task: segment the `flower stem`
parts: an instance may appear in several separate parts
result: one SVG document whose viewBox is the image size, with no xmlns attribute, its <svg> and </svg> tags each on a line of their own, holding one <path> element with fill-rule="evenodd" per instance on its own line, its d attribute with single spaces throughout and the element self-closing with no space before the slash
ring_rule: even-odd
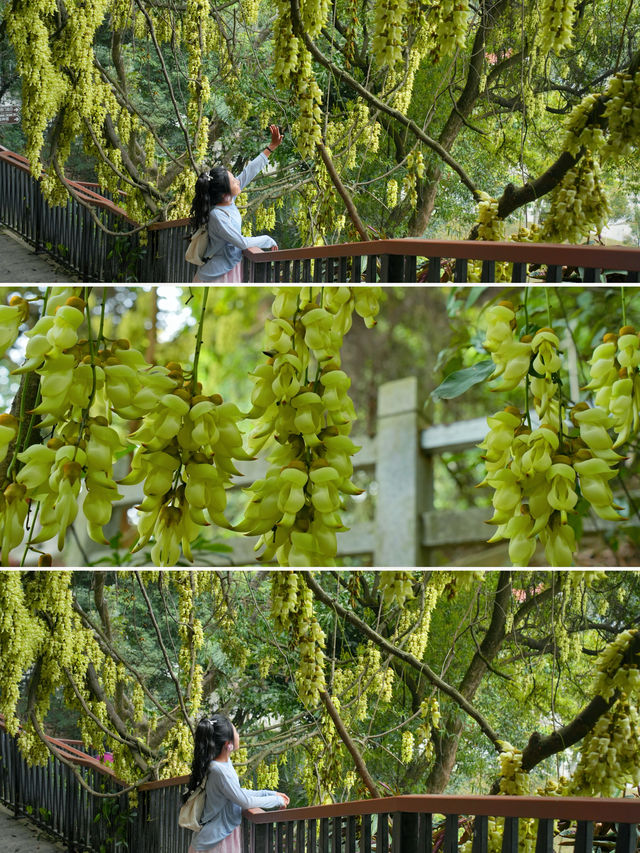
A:
<svg viewBox="0 0 640 853">
<path fill-rule="evenodd" d="M 196 395 L 197 383 L 197 377 L 199 358 L 202 342 L 203 328 L 206 306 L 209 292 L 209 288 L 205 287 L 203 290 L 203 298 L 196 339 L 196 344 L 194 356 L 191 385 L 192 390 L 192 394 Z"/>
<path fill-rule="evenodd" d="M 549 288 L 545 286 L 545 292 L 547 312 L 548 327 L 550 328 L 552 327 L 551 314 L 551 309 L 549 293 Z"/>
</svg>

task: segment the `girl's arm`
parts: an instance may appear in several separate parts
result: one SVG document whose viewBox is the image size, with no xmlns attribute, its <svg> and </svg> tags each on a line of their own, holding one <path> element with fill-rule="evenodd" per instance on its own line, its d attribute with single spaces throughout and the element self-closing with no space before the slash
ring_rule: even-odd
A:
<svg viewBox="0 0 640 853">
<path fill-rule="evenodd" d="M 270 155 L 280 144 L 282 140 L 282 134 L 276 125 L 270 125 L 271 137 L 271 141 L 256 158 L 249 162 L 245 168 L 238 177 L 241 189 L 248 185 L 266 165 Z"/>
<path fill-rule="evenodd" d="M 249 247 L 257 247 L 267 250 L 277 246 L 275 240 L 267 235 L 260 235 L 253 237 L 245 237 L 239 229 L 230 214 L 222 208 L 216 208 L 210 218 L 210 226 L 211 230 L 215 235 L 241 249 L 245 249 Z"/>
<path fill-rule="evenodd" d="M 228 773 L 222 771 L 216 773 L 216 781 L 221 794 L 227 799 L 237 804 L 244 810 L 250 808 L 278 808 L 286 805 L 283 797 L 275 792 L 265 792 L 253 791 L 242 788 L 239 783 L 235 771 Z"/>
</svg>

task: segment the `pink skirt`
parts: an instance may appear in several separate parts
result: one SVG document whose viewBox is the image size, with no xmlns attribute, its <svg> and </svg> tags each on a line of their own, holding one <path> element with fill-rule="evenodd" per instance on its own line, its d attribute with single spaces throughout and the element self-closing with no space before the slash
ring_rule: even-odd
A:
<svg viewBox="0 0 640 853">
<path fill-rule="evenodd" d="M 242 260 L 236 266 L 224 274 L 204 282 L 199 277 L 199 271 L 197 270 L 193 279 L 193 283 L 213 284 L 220 283 L 229 283 L 238 284 L 242 283 Z"/>
<path fill-rule="evenodd" d="M 219 842 L 209 847 L 199 849 L 194 847 L 193 844 L 189 847 L 188 853 L 242 853 L 242 839 L 241 826 L 238 826 L 227 836 Z"/>
</svg>

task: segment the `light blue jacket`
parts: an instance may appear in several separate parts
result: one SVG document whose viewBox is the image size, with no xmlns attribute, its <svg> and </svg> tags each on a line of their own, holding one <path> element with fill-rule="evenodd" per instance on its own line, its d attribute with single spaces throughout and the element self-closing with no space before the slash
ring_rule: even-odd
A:
<svg viewBox="0 0 640 853">
<path fill-rule="evenodd" d="M 234 201 L 229 205 L 214 206 L 211 210 L 208 223 L 209 242 L 205 256 L 210 258 L 198 271 L 198 279 L 203 282 L 211 281 L 233 269 L 242 259 L 242 250 L 248 247 L 256 247 L 268 250 L 277 243 L 267 235 L 246 238 L 241 233 L 242 219 Z M 249 163 L 238 177 L 241 190 L 268 164 L 268 157 L 262 152 Z"/>
<path fill-rule="evenodd" d="M 201 818 L 202 829 L 193 835 L 192 844 L 195 850 L 205 850 L 221 841 L 233 831 L 241 823 L 242 811 L 249 808 L 261 808 L 266 809 L 284 806 L 284 799 L 272 790 L 254 791 L 245 789 L 240 786 L 237 774 L 230 760 L 223 762 L 212 760 L 209 765 L 204 809 Z"/>
</svg>

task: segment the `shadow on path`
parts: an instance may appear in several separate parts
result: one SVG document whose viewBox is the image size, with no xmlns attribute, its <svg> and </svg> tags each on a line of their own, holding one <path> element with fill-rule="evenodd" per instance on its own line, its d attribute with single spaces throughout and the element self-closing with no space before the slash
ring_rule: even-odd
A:
<svg viewBox="0 0 640 853">
<path fill-rule="evenodd" d="M 0 225 L 0 284 L 40 283 L 44 284 L 59 283 L 72 283 L 80 280 L 50 259 L 45 253 L 37 254 L 30 245 L 23 241 L 9 230 Z"/>
<path fill-rule="evenodd" d="M 65 846 L 46 837 L 41 830 L 24 817 L 16 819 L 8 809 L 0 804 L 0 848 L 3 853 L 58 853 L 65 850 Z"/>
</svg>

